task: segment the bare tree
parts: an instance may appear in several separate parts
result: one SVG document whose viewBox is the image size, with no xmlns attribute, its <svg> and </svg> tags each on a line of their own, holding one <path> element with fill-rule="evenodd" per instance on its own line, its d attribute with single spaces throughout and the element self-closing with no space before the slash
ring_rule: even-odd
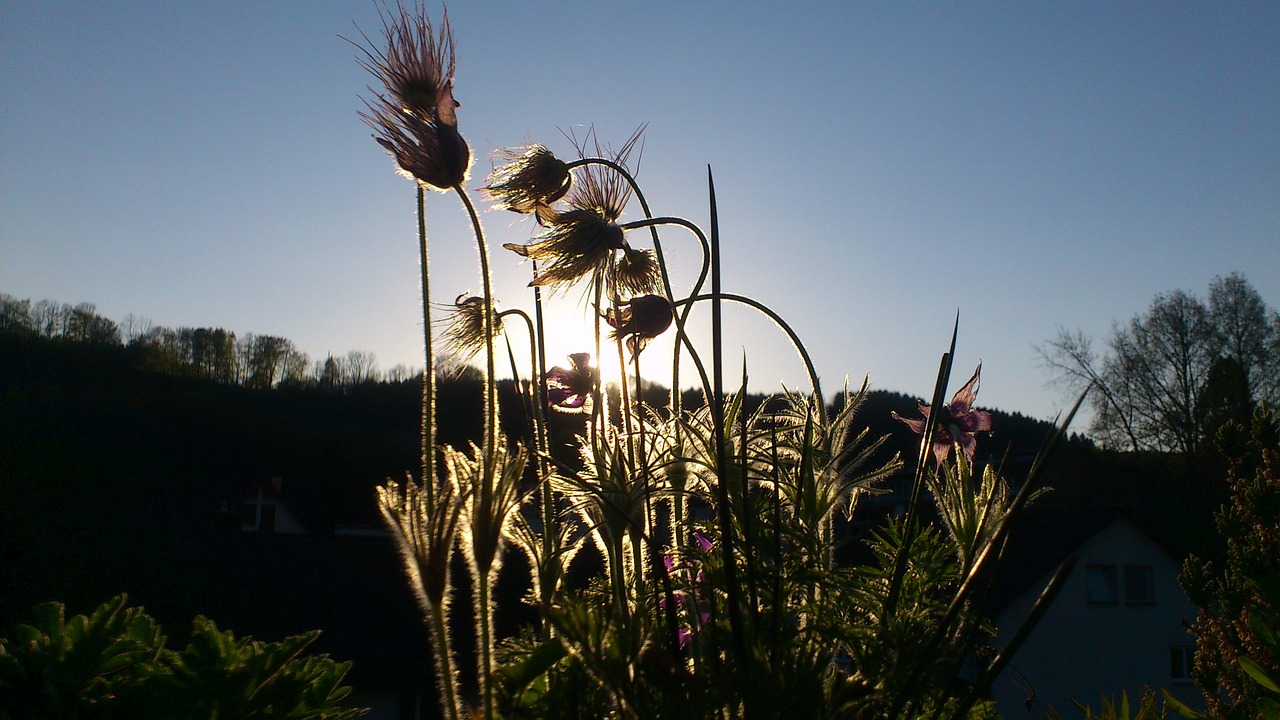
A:
<svg viewBox="0 0 1280 720">
<path fill-rule="evenodd" d="M 417 377 L 421 374 L 420 370 L 411 367 L 403 363 L 399 363 L 390 369 L 385 374 L 385 381 L 392 383 L 397 383 L 404 382 Z"/>
<path fill-rule="evenodd" d="M 40 300 L 33 305 L 31 309 L 32 329 L 40 336 L 51 338 L 62 336 L 65 326 L 65 306 L 59 304 L 49 300 Z"/>
<path fill-rule="evenodd" d="M 1090 336 L 1059 327 L 1056 336 L 1035 349 L 1056 383 L 1076 392 L 1091 384 L 1097 389 L 1093 397 L 1094 420 L 1089 432 L 1103 446 L 1195 454 L 1208 436 L 1229 414 L 1245 412 L 1256 402 L 1273 400 L 1280 385 L 1276 352 L 1280 323 L 1274 311 L 1269 311 L 1255 290 L 1238 274 L 1213 280 L 1207 304 L 1181 290 L 1156 297 L 1147 311 L 1133 317 L 1127 324 L 1114 326 L 1103 353 L 1095 353 Z M 1248 401 L 1239 399 L 1243 387 Z"/>
<path fill-rule="evenodd" d="M 120 326 L 123 341 L 127 346 L 143 340 L 153 332 L 155 325 L 150 319 L 137 316 L 132 313 L 128 313 L 122 319 Z"/>
<path fill-rule="evenodd" d="M 30 300 L 19 300 L 15 297 L 4 293 L 0 293 L 0 332 L 17 333 L 29 333 L 35 331 L 32 317 L 32 305 Z"/>
<path fill-rule="evenodd" d="M 345 363 L 343 363 L 343 376 L 344 384 L 352 386 L 368 382 L 377 382 L 379 375 L 376 365 L 376 357 L 374 353 L 353 350 L 348 352 Z"/>
<path fill-rule="evenodd" d="M 1210 286 L 1208 309 L 1220 355 L 1239 363 L 1251 396 L 1259 400 L 1274 404 L 1280 397 L 1280 370 L 1275 350 L 1280 332 L 1280 316 L 1274 311 L 1269 311 L 1258 292 L 1237 272 L 1223 278 L 1216 278 Z"/>
</svg>

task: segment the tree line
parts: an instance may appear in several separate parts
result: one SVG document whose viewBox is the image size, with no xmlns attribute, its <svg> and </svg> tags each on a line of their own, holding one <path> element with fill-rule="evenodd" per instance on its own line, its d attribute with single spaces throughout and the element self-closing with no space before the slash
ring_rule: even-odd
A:
<svg viewBox="0 0 1280 720">
<path fill-rule="evenodd" d="M 223 328 L 191 327 L 167 328 L 129 313 L 119 323 L 96 312 L 96 305 L 87 302 L 74 305 L 47 300 L 33 302 L 0 292 L 0 333 L 23 335 L 74 342 L 125 347 L 140 354 L 145 367 L 170 374 L 199 377 L 233 385 L 259 389 L 287 386 L 343 389 L 366 383 L 401 382 L 417 377 L 418 371 L 402 364 L 384 372 L 379 370 L 374 353 L 352 350 L 344 356 L 329 355 L 315 362 L 285 337 L 250 333 L 241 335 Z"/>
<path fill-rule="evenodd" d="M 1215 434 L 1228 423 L 1248 424 L 1256 408 L 1265 404 L 1274 409 L 1280 398 L 1280 313 L 1266 305 L 1255 288 L 1238 272 L 1212 280 L 1205 300 L 1181 290 L 1156 296 L 1149 308 L 1124 323 L 1117 322 L 1099 350 L 1084 331 L 1059 328 L 1056 336 L 1035 348 L 1056 382 L 1076 392 L 1091 385 L 1094 417 L 1089 433 L 1104 447 L 1137 451 L 1172 452 L 1190 456 L 1209 450 Z"/>
</svg>

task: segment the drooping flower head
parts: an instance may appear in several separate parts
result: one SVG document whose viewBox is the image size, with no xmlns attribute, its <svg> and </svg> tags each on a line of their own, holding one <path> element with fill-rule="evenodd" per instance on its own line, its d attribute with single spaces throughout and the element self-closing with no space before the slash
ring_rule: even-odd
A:
<svg viewBox="0 0 1280 720">
<path fill-rule="evenodd" d="M 375 140 L 391 153 L 401 171 L 422 183 L 441 189 L 449 189 L 465 180 L 470 163 L 470 150 L 457 129 L 456 108 L 460 106 L 452 94 L 455 62 L 454 41 L 446 15 L 437 34 L 420 3 L 410 10 L 398 5 L 397 12 L 382 13 L 384 49 L 375 46 L 365 38 L 368 46 L 357 44 L 364 55 L 358 62 L 383 85 L 384 91 L 370 89 L 375 99 L 364 101 L 368 110 L 360 115 L 376 132 Z"/>
<path fill-rule="evenodd" d="M 981 362 L 972 377 L 953 397 L 950 403 L 939 410 L 933 444 L 933 451 L 938 463 L 942 463 L 955 446 L 959 445 L 967 460 L 972 460 L 976 447 L 975 433 L 991 431 L 991 413 L 972 409 L 980 383 Z M 894 418 L 904 423 L 916 433 L 923 435 L 932 409 L 929 405 L 921 403 L 919 407 L 923 417 L 918 419 L 901 417 L 896 412 L 892 413 Z"/>
<path fill-rule="evenodd" d="M 494 208 L 510 210 L 519 213 L 535 213 L 542 217 L 552 217 L 551 204 L 561 199 L 568 191 L 571 185 L 571 175 L 567 163 L 559 159 L 544 145 L 535 143 L 522 147 L 498 149 L 494 157 L 503 161 L 502 165 L 497 165 L 487 179 L 484 190 L 495 203 Z"/>
<path fill-rule="evenodd" d="M 442 333 L 442 339 L 447 350 L 455 361 L 464 362 L 473 357 L 486 346 L 486 337 L 484 329 L 485 304 L 483 298 L 475 296 L 467 297 L 463 294 L 458 296 L 442 322 L 444 329 Z M 502 322 L 495 309 L 493 316 L 494 320 L 493 336 L 497 337 L 502 331 Z"/>
<path fill-rule="evenodd" d="M 547 400 L 551 407 L 568 412 L 581 411 L 594 390 L 595 376 L 595 369 L 590 366 L 590 353 L 575 353 L 569 355 L 572 367 L 568 369 L 558 366 L 551 368 L 547 373 Z"/>
<path fill-rule="evenodd" d="M 624 338 L 627 346 L 633 356 L 642 351 L 649 341 L 666 331 L 674 317 L 673 305 L 665 298 L 657 295 L 642 295 L 610 308 L 605 314 L 605 320 L 614 329 L 610 334 L 610 339 Z"/>
<path fill-rule="evenodd" d="M 505 248 L 538 262 L 537 274 L 530 285 L 554 290 L 563 290 L 585 277 L 605 272 L 616 251 L 625 248 L 624 233 L 620 227 L 594 212 L 585 210 L 571 210 L 557 214 L 544 232 L 528 245 L 504 244 Z"/>
<path fill-rule="evenodd" d="M 528 245 L 508 244 L 504 247 L 537 262 L 537 274 L 530 285 L 562 290 L 586 277 L 598 280 L 604 278 L 614 261 L 617 252 L 627 248 L 623 230 L 617 223 L 631 197 L 631 186 L 615 169 L 603 165 L 590 163 L 578 167 L 564 200 L 567 210 L 559 211 L 543 208 L 539 215 L 547 228 Z M 613 152 L 596 142 L 594 147 L 596 155 L 624 168 L 640 137 L 643 126 L 628 141 L 619 152 Z M 585 156 L 586 142 L 579 144 L 579 154 Z M 594 132 L 589 137 L 594 141 Z"/>
<path fill-rule="evenodd" d="M 632 297 L 654 293 L 659 289 L 661 282 L 661 270 L 654 250 L 632 248 L 628 246 L 624 248 L 609 268 L 606 278 L 606 288 L 611 297 Z"/>
</svg>

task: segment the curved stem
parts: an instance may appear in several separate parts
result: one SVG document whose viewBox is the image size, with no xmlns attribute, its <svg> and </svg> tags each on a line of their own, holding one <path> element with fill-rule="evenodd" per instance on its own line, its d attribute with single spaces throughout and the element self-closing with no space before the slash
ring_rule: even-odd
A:
<svg viewBox="0 0 1280 720">
<path fill-rule="evenodd" d="M 484 318 L 483 329 L 486 341 L 485 423 L 484 434 L 484 481 L 480 492 L 487 494 L 492 492 L 495 457 L 496 434 L 498 430 L 495 358 L 493 331 L 495 324 L 491 276 L 487 244 L 479 218 L 473 203 L 460 184 L 453 188 L 467 209 L 477 242 L 483 286 L 484 306 Z"/>
<path fill-rule="evenodd" d="M 824 425 L 827 421 L 825 403 L 823 398 L 819 379 L 814 366 L 807 350 L 798 336 L 782 318 L 765 305 L 748 297 L 727 293 L 720 293 L 720 299 L 729 300 L 750 306 L 768 317 L 788 336 L 804 363 L 811 385 L 813 394 L 815 398 L 820 419 Z M 676 302 L 677 305 L 713 300 L 713 295 L 698 295 Z"/>
<path fill-rule="evenodd" d="M 678 224 L 692 230 L 700 241 L 703 251 L 703 265 L 690 295 L 697 295 L 705 281 L 710 267 L 710 246 L 704 234 L 696 225 L 680 218 L 661 218 L 661 222 L 656 222 L 641 188 L 627 169 L 618 163 L 602 158 L 585 158 L 568 164 L 570 168 L 588 164 L 599 164 L 614 170 L 627 181 L 640 204 L 646 220 L 628 224 L 622 227 L 649 227 L 667 299 L 675 305 L 673 288 L 661 243 L 656 229 L 659 224 Z M 687 311 L 677 318 L 678 343 L 674 352 L 671 409 L 672 418 L 678 417 L 680 411 L 679 366 L 680 359 L 679 342 L 683 341 L 687 350 L 699 369 L 705 392 L 709 395 L 711 388 L 704 369 L 695 349 L 684 330 L 684 325 L 688 315 Z"/>
</svg>

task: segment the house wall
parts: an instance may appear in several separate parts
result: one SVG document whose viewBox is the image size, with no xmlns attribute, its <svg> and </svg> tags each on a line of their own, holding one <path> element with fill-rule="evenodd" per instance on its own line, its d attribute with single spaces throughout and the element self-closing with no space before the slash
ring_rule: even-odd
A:
<svg viewBox="0 0 1280 720">
<path fill-rule="evenodd" d="M 1135 702 L 1143 687 L 1167 690 L 1193 707 L 1204 706 L 1198 690 L 1190 681 L 1172 679 L 1171 647 L 1193 645 L 1193 640 L 1183 623 L 1195 620 L 1196 610 L 1176 582 L 1180 564 L 1129 521 L 1119 518 L 1079 548 L 1077 565 L 1062 590 L 1006 670 L 996 680 L 992 688 L 1002 719 L 1041 718 L 1050 705 L 1067 717 L 1079 716 L 1071 698 L 1098 709 L 1102 695 L 1118 697 L 1122 690 Z M 1048 573 L 997 615 L 997 647 L 1005 646 L 1050 578 Z M 1089 603 L 1087 582 L 1089 565 L 1114 565 L 1118 573 L 1117 602 L 1111 604 Z M 1152 567 L 1152 604 L 1125 604 L 1123 581 L 1123 565 L 1148 565 Z"/>
</svg>

